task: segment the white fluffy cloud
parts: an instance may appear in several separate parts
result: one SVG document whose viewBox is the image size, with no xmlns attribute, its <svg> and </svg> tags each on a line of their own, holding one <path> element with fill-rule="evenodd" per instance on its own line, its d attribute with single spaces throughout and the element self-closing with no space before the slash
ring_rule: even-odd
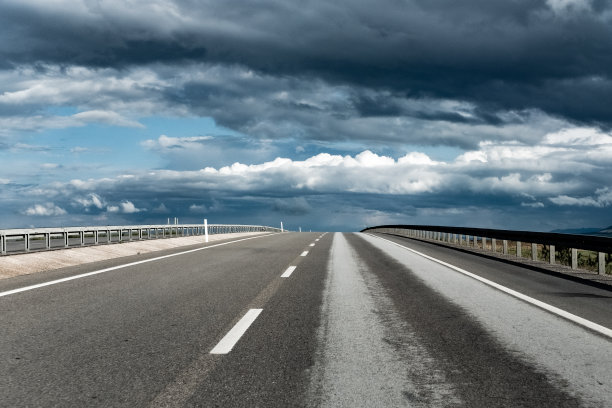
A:
<svg viewBox="0 0 612 408">
<path fill-rule="evenodd" d="M 161 134 L 157 140 L 149 139 L 142 142 L 143 146 L 149 149 L 161 150 L 174 149 L 181 148 L 179 149 L 201 148 L 201 144 L 205 141 L 212 140 L 211 136 L 178 137 L 171 137 Z"/>
<path fill-rule="evenodd" d="M 92 206 L 96 208 L 101 209 L 105 206 L 104 201 L 98 194 L 92 193 L 85 197 L 75 198 L 75 202 L 86 208 L 88 207 L 92 207 Z"/>
<path fill-rule="evenodd" d="M 33 216 L 54 216 L 65 215 L 66 211 L 53 203 L 49 202 L 44 204 L 37 204 L 33 206 L 26 209 L 23 213 L 24 215 Z"/>
<path fill-rule="evenodd" d="M 143 209 L 136 208 L 134 204 L 130 201 L 126 200 L 120 203 L 120 205 L 121 211 L 126 214 L 131 214 L 143 211 Z"/>
<path fill-rule="evenodd" d="M 253 192 L 274 191 L 289 193 L 363 193 L 401 195 L 428 194 L 460 194 L 529 195 L 535 203 L 552 197 L 550 203 L 566 206 L 573 201 L 569 197 L 588 194 L 595 196 L 591 201 L 584 199 L 581 204 L 608 205 L 607 197 L 608 186 L 599 175 L 611 170 L 612 158 L 612 136 L 590 129 L 574 129 L 546 136 L 540 145 L 531 146 L 517 142 L 482 142 L 479 149 L 467 152 L 450 161 L 438 161 L 421 152 L 411 152 L 396 159 L 366 150 L 354 156 L 322 153 L 303 160 L 285 158 L 249 165 L 237 162 L 231 165 L 218 168 L 210 167 L 195 171 L 158 170 L 119 176 L 112 179 L 73 180 L 62 188 L 84 191 L 127 191 L 135 189 L 151 191 L 179 191 L 187 188 L 196 191 L 214 190 L 219 191 Z M 138 210 L 126 205 L 116 210 L 127 213 Z M 191 142 L 176 138 L 168 144 Z M 540 203 L 527 205 L 541 207 Z"/>
<path fill-rule="evenodd" d="M 576 197 L 565 195 L 559 195 L 559 196 L 550 198 L 550 201 L 561 206 L 577 206 L 602 207 L 606 207 L 612 205 L 612 188 L 605 187 L 601 189 L 596 190 L 594 196 Z"/>
<path fill-rule="evenodd" d="M 365 226 L 383 222 L 405 222 L 408 216 L 416 222 L 481 225 L 494 228 L 502 226 L 504 215 L 514 211 L 512 220 L 522 219 L 520 228 L 538 228 L 548 230 L 562 227 L 559 223 L 568 210 L 582 214 L 572 218 L 572 225 L 597 225 L 602 216 L 612 204 L 612 185 L 606 175 L 612 173 L 612 137 L 599 129 L 573 128 L 545 135 L 539 144 L 531 145 L 519 142 L 481 142 L 479 147 L 445 161 L 416 150 L 394 158 L 367 150 L 355 155 L 321 153 L 299 160 L 282 157 L 253 164 L 237 162 L 230 165 L 182 171 L 163 169 L 137 171 L 112 177 L 73 180 L 20 188 L 19 193 L 35 203 L 41 200 L 53 200 L 53 204 L 32 206 L 20 214 L 61 214 L 68 205 L 77 214 L 105 215 L 123 221 L 160 222 L 160 214 L 199 217 L 205 212 L 233 218 L 240 214 L 258 211 L 275 222 L 280 213 L 284 218 L 319 217 L 324 208 L 341 208 L 335 218 L 346 225 L 353 221 Z M 201 142 L 173 138 L 167 145 Z M 540 212 L 545 209 L 555 216 L 543 220 Z"/>
<path fill-rule="evenodd" d="M 135 206 L 132 202 L 128 200 L 124 200 L 117 206 L 109 206 L 107 207 L 107 211 L 113 213 L 120 212 L 124 214 L 132 214 L 137 213 L 143 211 L 143 209 L 140 209 Z"/>
<path fill-rule="evenodd" d="M 128 200 L 124 200 L 117 205 L 108 205 L 105 210 L 109 213 L 135 214 L 146 210 L 138 208 L 132 202 Z"/>
</svg>

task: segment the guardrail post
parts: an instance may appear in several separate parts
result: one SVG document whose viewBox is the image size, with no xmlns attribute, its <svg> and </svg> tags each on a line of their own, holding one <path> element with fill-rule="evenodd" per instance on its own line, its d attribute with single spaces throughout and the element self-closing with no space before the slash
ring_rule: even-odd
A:
<svg viewBox="0 0 612 408">
<path fill-rule="evenodd" d="M 207 219 L 204 219 L 204 228 L 205 242 L 209 243 L 209 239 L 208 226 Z"/>
<path fill-rule="evenodd" d="M 550 244 L 550 264 L 555 264 L 555 245 Z"/>
<path fill-rule="evenodd" d="M 517 257 L 522 257 L 522 248 L 521 241 L 517 241 L 516 244 L 516 253 Z"/>
<path fill-rule="evenodd" d="M 94 244 L 97 245 L 99 244 L 99 230 L 95 230 L 94 233 Z"/>
<path fill-rule="evenodd" d="M 474 248 L 478 248 L 478 237 L 476 236 L 474 236 L 473 243 Z"/>
<path fill-rule="evenodd" d="M 598 252 L 598 274 L 601 275 L 605 275 L 606 271 L 606 254 L 602 252 Z"/>
<path fill-rule="evenodd" d="M 29 252 L 30 250 L 30 238 L 29 234 L 24 234 L 25 252 Z"/>
<path fill-rule="evenodd" d="M 578 265 L 578 259 L 577 252 L 577 248 L 571 248 L 571 268 L 573 269 L 577 269 Z"/>
<path fill-rule="evenodd" d="M 482 249 L 485 250 L 486 250 L 487 238 L 488 237 L 482 237 L 481 239 L 482 245 Z"/>
<path fill-rule="evenodd" d="M 64 247 L 67 248 L 69 247 L 69 234 L 67 230 L 63 235 L 64 239 Z"/>
<path fill-rule="evenodd" d="M 503 240 L 503 254 L 506 255 L 508 254 L 508 242 L 507 240 Z"/>
<path fill-rule="evenodd" d="M 80 246 L 84 246 L 85 244 L 85 236 L 84 238 L 85 233 L 84 231 L 80 231 L 79 233 L 80 241 Z"/>
<path fill-rule="evenodd" d="M 494 238 L 492 238 L 492 250 L 493 252 L 497 252 L 497 247 L 496 243 L 498 241 Z"/>
<path fill-rule="evenodd" d="M 6 237 L 2 235 L 0 235 L 0 252 L 2 255 L 6 255 Z"/>
</svg>

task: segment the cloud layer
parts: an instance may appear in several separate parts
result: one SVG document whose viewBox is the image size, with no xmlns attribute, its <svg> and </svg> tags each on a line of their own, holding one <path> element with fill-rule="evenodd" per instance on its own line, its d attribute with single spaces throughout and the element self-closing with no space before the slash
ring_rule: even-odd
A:
<svg viewBox="0 0 612 408">
<path fill-rule="evenodd" d="M 42 204 L 36 204 L 26 210 L 25 215 L 65 215 L 67 210 L 74 216 L 89 214 L 97 216 L 102 220 L 110 215 L 137 215 L 150 222 L 163 220 L 166 214 L 184 214 L 196 220 L 205 216 L 223 217 L 235 210 L 234 215 L 245 207 L 269 219 L 271 214 L 280 217 L 298 218 L 317 214 L 322 206 L 327 209 L 338 205 L 337 211 L 344 215 L 348 208 L 363 213 L 358 222 L 365 225 L 374 212 L 382 222 L 418 216 L 421 220 L 447 218 L 468 214 L 479 214 L 479 225 L 495 225 L 503 212 L 516 212 L 528 207 L 533 214 L 548 214 L 548 224 L 553 225 L 567 208 L 588 207 L 596 211 L 604 211 L 612 205 L 612 189 L 601 186 L 607 183 L 606 175 L 612 170 L 612 135 L 585 128 L 575 128 L 546 136 L 541 144 L 534 146 L 513 142 L 481 142 L 479 149 L 467 152 L 450 161 L 435 161 L 424 153 L 412 152 L 396 159 L 366 151 L 353 156 L 319 154 L 303 160 L 280 158 L 264 163 L 249 165 L 238 163 L 219 168 L 208 167 L 197 171 L 160 170 L 144 171 L 110 178 L 77 180 L 18 190 L 33 200 L 48 200 Z M 328 219 L 309 222 L 320 229 Z M 172 145 L 180 142 L 175 140 L 166 142 Z"/>
<path fill-rule="evenodd" d="M 8 0 L 0 4 L 0 157 L 10 170 L 0 178 L 0 198 L 6 210 L 0 226 L 29 224 L 42 219 L 49 223 L 91 223 L 152 221 L 173 215 L 199 219 L 208 213 L 228 222 L 238 222 L 245 213 L 275 223 L 280 216 L 326 228 L 321 220 L 346 230 L 351 223 L 422 222 L 507 227 L 559 228 L 568 223 L 585 226 L 612 223 L 605 213 L 611 204 L 612 122 L 612 0 L 463 0 L 310 1 L 298 7 L 273 0 L 246 2 L 203 0 L 58 1 Z M 185 120 L 209 119 L 214 125 L 186 129 Z"/>
<path fill-rule="evenodd" d="M 604 50 L 612 49 L 611 3 L 606 0 L 563 1 L 522 0 L 513 2 L 470 0 L 460 2 L 412 0 L 400 3 L 390 0 L 373 4 L 367 1 L 333 2 L 313 1 L 301 12 L 272 0 L 236 4 L 214 1 L 167 0 L 119 2 L 54 2 L 52 6 L 43 0 L 4 2 L 0 19 L 2 39 L 0 54 L 8 67 L 38 63 L 80 66 L 104 69 L 132 67 L 150 64 L 201 63 L 244 66 L 276 77 L 322 78 L 326 82 L 387 90 L 400 97 L 464 100 L 475 105 L 479 120 L 494 120 L 498 111 L 536 109 L 576 121 L 610 124 L 611 80 L 612 55 Z M 382 107 L 372 99 L 361 99 L 364 110 L 371 113 Z M 382 109 L 390 111 L 399 108 L 391 104 Z M 196 87 L 194 93 L 207 92 Z"/>
</svg>

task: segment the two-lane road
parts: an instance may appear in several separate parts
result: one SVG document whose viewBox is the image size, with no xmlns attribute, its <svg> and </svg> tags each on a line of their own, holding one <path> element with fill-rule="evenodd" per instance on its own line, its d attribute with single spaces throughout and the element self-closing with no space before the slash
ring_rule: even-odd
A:
<svg viewBox="0 0 612 408">
<path fill-rule="evenodd" d="M 605 335 L 499 290 L 404 247 L 454 265 L 605 328 L 611 328 L 612 292 L 581 285 L 473 256 L 398 237 L 378 237 L 362 234 L 285 233 L 229 240 L 219 244 L 174 250 L 143 256 L 0 281 L 0 406 L 350 406 L 468 406 L 472 407 L 547 406 L 612 406 L 612 340 Z"/>
</svg>

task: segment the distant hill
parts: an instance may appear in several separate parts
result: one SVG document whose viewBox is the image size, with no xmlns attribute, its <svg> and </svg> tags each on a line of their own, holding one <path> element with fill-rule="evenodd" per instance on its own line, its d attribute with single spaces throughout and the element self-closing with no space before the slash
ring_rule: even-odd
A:
<svg viewBox="0 0 612 408">
<path fill-rule="evenodd" d="M 559 229 L 551 231 L 555 233 L 574 234 L 589 235 L 606 236 L 612 237 L 612 226 L 601 229 L 602 228 L 586 228 L 564 229 Z"/>
</svg>

